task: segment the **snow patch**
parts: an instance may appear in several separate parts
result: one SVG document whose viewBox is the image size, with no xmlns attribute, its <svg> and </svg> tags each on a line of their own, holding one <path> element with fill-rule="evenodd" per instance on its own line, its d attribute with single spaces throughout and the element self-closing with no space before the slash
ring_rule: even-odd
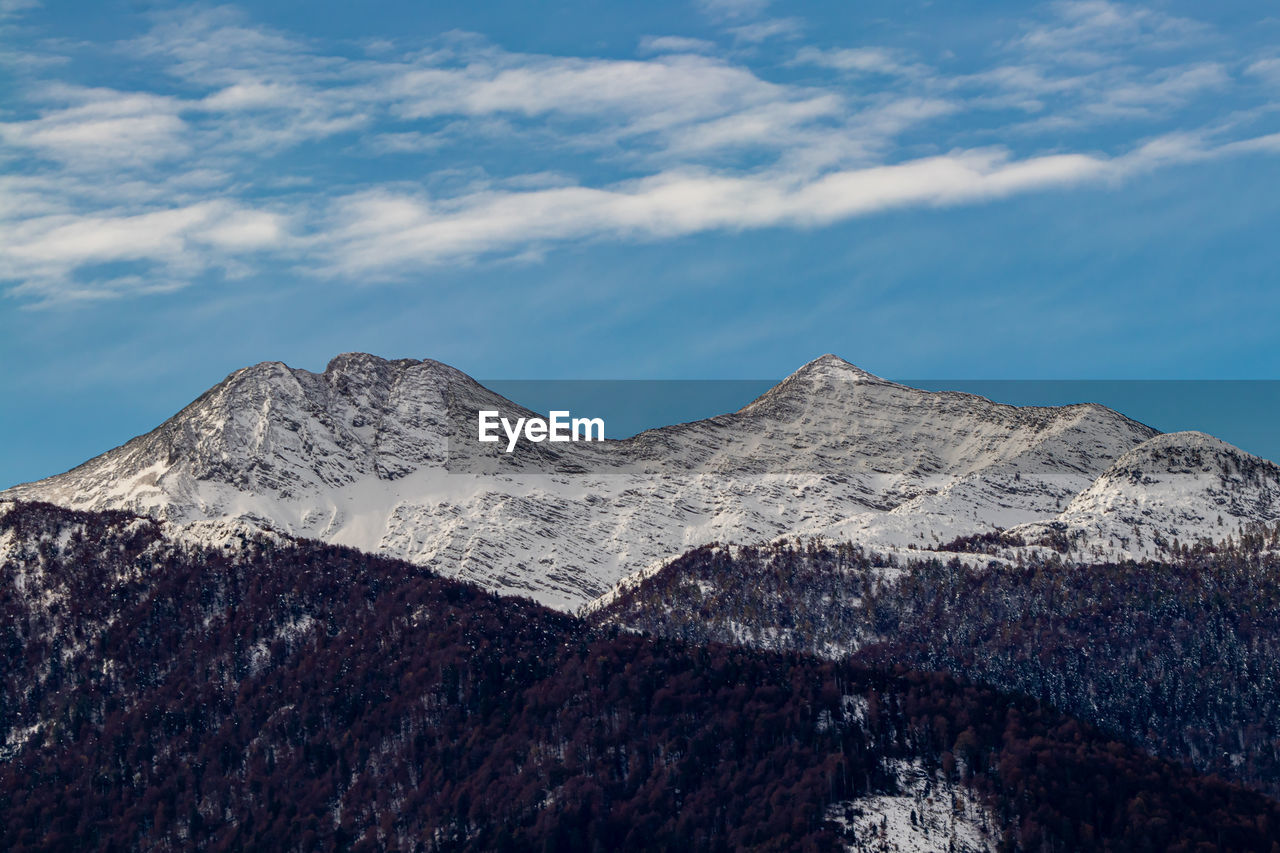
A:
<svg viewBox="0 0 1280 853">
<path fill-rule="evenodd" d="M 999 836 L 993 816 L 964 786 L 947 783 L 938 784 L 917 762 L 898 761 L 891 768 L 898 782 L 899 793 L 868 796 L 830 806 L 825 817 L 837 826 L 847 850 L 859 853 L 977 853 L 996 849 Z"/>
</svg>

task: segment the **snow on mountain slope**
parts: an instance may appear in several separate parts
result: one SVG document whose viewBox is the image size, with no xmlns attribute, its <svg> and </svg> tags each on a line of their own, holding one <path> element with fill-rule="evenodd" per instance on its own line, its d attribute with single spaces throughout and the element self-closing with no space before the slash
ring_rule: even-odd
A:
<svg viewBox="0 0 1280 853">
<path fill-rule="evenodd" d="M 996 849 L 1000 840 L 995 816 L 968 788 L 941 780 L 924 770 L 918 761 L 898 761 L 890 768 L 901 792 L 893 795 L 869 795 L 861 799 L 832 804 L 826 815 L 839 828 L 845 848 L 850 853 L 979 853 Z"/>
<path fill-rule="evenodd" d="M 830 355 L 816 359 L 740 411 L 602 444 L 526 445 L 510 456 L 474 441 L 475 411 L 487 407 L 520 417 L 532 414 L 440 362 L 346 354 L 335 358 L 321 375 L 268 362 L 237 371 L 155 430 L 57 477 L 12 488 L 2 497 L 46 501 L 78 509 L 124 509 L 165 519 L 199 540 L 217 541 L 248 525 L 338 543 L 409 560 L 505 593 L 526 594 L 555 607 L 573 608 L 607 591 L 619 579 L 709 541 L 758 542 L 789 534 L 833 536 L 889 546 L 921 545 L 1052 517 L 1123 454 L 1155 435 L 1154 431 L 1103 407 L 1017 408 L 966 394 L 927 392 L 888 382 Z"/>
<path fill-rule="evenodd" d="M 1199 431 L 1159 434 L 1123 455 L 1087 489 L 1073 499 L 1056 520 L 1027 524 L 1010 530 L 1031 542 L 1053 533 L 1068 540 L 1085 556 L 1096 559 L 1157 557 L 1168 552 L 1174 543 L 1190 545 L 1205 541 L 1217 543 L 1259 524 L 1273 524 L 1280 519 L 1280 467 Z"/>
</svg>

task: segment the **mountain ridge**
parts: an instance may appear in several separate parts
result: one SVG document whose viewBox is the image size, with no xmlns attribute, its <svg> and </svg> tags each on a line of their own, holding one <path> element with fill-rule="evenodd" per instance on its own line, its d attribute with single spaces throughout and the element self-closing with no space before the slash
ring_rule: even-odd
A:
<svg viewBox="0 0 1280 853">
<path fill-rule="evenodd" d="M 475 412 L 486 407 L 524 418 L 534 414 L 442 362 L 343 353 L 318 374 L 270 361 L 237 370 L 155 429 L 60 475 L 0 491 L 0 499 L 40 500 L 85 510 L 122 509 L 167 520 L 196 541 L 218 541 L 247 527 L 342 544 L 424 565 L 501 592 L 530 595 L 560 609 L 574 609 L 606 592 L 620 580 L 710 541 L 761 542 L 792 534 L 851 540 L 889 549 L 930 549 L 959 537 L 1052 522 L 1118 460 L 1159 433 L 1104 406 L 1017 407 L 958 392 L 929 392 L 885 380 L 829 353 L 813 360 L 735 412 L 596 444 L 526 445 L 513 454 L 473 441 Z"/>
</svg>

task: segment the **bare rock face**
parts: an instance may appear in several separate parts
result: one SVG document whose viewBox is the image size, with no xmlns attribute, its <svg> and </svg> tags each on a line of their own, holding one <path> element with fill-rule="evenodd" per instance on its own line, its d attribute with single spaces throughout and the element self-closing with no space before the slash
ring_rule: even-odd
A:
<svg viewBox="0 0 1280 853">
<path fill-rule="evenodd" d="M 740 411 L 601 444 L 536 444 L 511 455 L 474 441 L 475 412 L 486 408 L 521 417 L 533 414 L 440 362 L 344 354 L 319 374 L 267 362 L 235 372 L 154 431 L 56 477 L 11 488 L 0 499 L 42 500 L 76 509 L 122 509 L 159 518 L 189 538 L 213 542 L 247 526 L 347 545 L 424 565 L 504 593 L 523 594 L 568 610 L 607 592 L 618 580 L 707 542 L 759 542 L 785 535 L 822 535 L 886 547 L 934 547 L 958 536 L 1050 522 L 1080 525 L 1091 536 L 1109 538 L 1121 515 L 1097 490 L 1146 489 L 1128 473 L 1138 452 L 1172 439 L 1101 406 L 1012 407 L 967 394 L 924 391 L 882 380 L 830 354 L 814 360 Z M 1202 501 L 1238 506 L 1240 518 L 1275 515 L 1273 476 L 1241 452 L 1204 449 L 1213 488 L 1170 490 L 1164 500 L 1194 504 L 1177 512 L 1217 520 Z M 1254 473 L 1221 480 L 1219 459 L 1237 459 Z"/>
</svg>

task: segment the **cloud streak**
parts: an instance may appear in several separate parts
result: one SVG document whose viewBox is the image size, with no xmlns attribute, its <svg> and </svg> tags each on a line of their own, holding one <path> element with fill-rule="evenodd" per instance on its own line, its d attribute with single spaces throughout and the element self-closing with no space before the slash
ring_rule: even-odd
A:
<svg viewBox="0 0 1280 853">
<path fill-rule="evenodd" d="M 1109 158 L 1083 154 L 1062 154 L 1016 159 L 1003 149 L 961 151 L 897 164 L 831 172 L 805 181 L 783 173 L 738 177 L 710 174 L 667 173 L 606 188 L 572 186 L 522 192 L 485 192 L 439 201 L 421 196 L 374 191 L 336 200 L 324 233 L 326 270 L 336 276 L 396 276 L 437 264 L 457 262 L 507 250 L 559 242 L 606 239 L 656 240 L 710 231 L 777 227 L 812 228 L 907 206 L 939 207 L 988 201 L 1027 192 L 1094 183 L 1119 183 L 1132 175 L 1174 165 L 1262 151 L 1280 151 L 1280 133 L 1217 145 L 1206 145 L 1202 138 L 1177 135 L 1153 139 L 1121 156 Z"/>
<path fill-rule="evenodd" d="M 227 201 L 209 201 L 137 214 L 115 213 L 84 215 L 51 213 L 0 222 L 0 277 L 21 282 L 13 293 L 43 302 L 78 301 L 176 289 L 184 285 L 184 280 L 208 269 L 234 270 L 237 256 L 270 248 L 280 248 L 288 235 L 284 217 L 272 212 L 252 209 Z M 113 264 L 115 269 L 86 280 L 84 270 Z"/>
<path fill-rule="evenodd" d="M 312 277 L 376 280 L 412 276 L 424 266 L 530 255 L 573 241 L 658 240 L 713 231 L 768 227 L 815 228 L 893 208 L 965 204 L 1087 183 L 1117 184 L 1131 174 L 1223 156 L 1277 151 L 1274 134 L 1259 126 L 1250 136 L 1226 121 L 1179 122 L 1181 112 L 1240 90 L 1242 80 L 1276 80 L 1275 59 L 1232 57 L 1197 48 L 1214 40 L 1202 24 L 1140 7 L 1088 0 L 1053 4 L 988 55 L 969 58 L 961 71 L 901 46 L 792 44 L 780 63 L 753 64 L 757 41 L 809 32 L 801 23 L 762 19 L 765 3 L 709 2 L 704 11 L 723 28 L 722 42 L 670 34 L 638 40 L 636 59 L 507 52 L 472 34 L 450 33 L 427 44 L 344 52 L 253 24 L 232 9 L 170 13 L 141 36 L 108 48 L 168 81 L 147 91 L 52 77 L 31 81 L 0 122 L 1 157 L 14 168 L 0 183 L 0 280 L 18 300 L 43 304 L 168 290 L 215 276 L 242 276 L 268 269 Z"/>
<path fill-rule="evenodd" d="M 1016 161 L 999 151 L 969 151 L 894 165 L 831 172 L 809 181 L 797 181 L 786 175 L 739 177 L 710 174 L 664 174 L 607 188 L 563 187 L 527 192 L 479 193 L 438 203 L 422 197 L 372 192 L 337 201 L 335 220 L 325 234 L 333 270 L 339 274 L 369 274 L 475 257 L 517 245 L 601 238 L 662 239 L 713 230 L 734 230 L 774 226 L 814 227 L 905 205 L 948 205 L 1000 197 L 1032 189 L 1065 185 L 1116 173 L 1116 164 L 1082 155 L 1060 155 Z"/>
</svg>

